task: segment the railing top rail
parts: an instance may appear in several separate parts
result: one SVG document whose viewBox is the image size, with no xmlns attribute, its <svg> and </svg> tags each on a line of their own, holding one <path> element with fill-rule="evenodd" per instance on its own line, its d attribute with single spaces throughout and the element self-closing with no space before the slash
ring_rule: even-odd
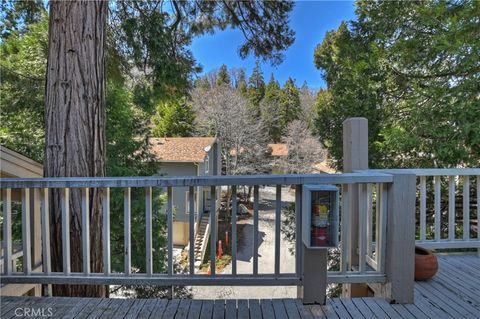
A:
<svg viewBox="0 0 480 319">
<path fill-rule="evenodd" d="M 402 172 L 415 174 L 417 176 L 471 176 L 480 175 L 480 168 L 426 168 L 424 169 L 381 169 L 369 170 L 368 172 L 386 173 L 387 174 L 389 173 Z M 366 172 L 365 170 L 360 172 Z"/>
<path fill-rule="evenodd" d="M 250 175 L 228 176 L 171 176 L 167 177 L 159 176 L 131 177 L 72 177 L 50 178 L 4 178 L 0 179 L 0 188 L 81 188 L 85 187 L 90 188 L 113 187 L 162 187 L 209 186 L 249 185 L 295 185 L 315 183 L 334 184 L 371 183 L 389 183 L 393 181 L 393 176 L 379 172 L 360 172 L 358 173 L 330 174 L 298 174 L 276 175 Z"/>
</svg>

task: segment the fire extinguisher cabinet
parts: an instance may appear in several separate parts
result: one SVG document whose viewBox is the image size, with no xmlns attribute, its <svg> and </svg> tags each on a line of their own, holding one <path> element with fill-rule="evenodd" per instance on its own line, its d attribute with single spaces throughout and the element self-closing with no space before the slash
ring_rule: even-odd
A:
<svg viewBox="0 0 480 319">
<path fill-rule="evenodd" d="M 310 249 L 323 249 L 337 247 L 338 243 L 339 223 L 339 189 L 332 185 L 303 185 L 302 212 L 302 239 L 306 247 Z"/>
</svg>

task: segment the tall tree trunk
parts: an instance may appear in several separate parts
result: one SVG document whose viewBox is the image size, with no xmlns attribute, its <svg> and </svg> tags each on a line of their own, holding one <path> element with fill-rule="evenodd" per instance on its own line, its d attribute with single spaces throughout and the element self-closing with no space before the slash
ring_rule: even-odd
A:
<svg viewBox="0 0 480 319">
<path fill-rule="evenodd" d="M 105 104 L 105 48 L 108 1 L 51 1 L 49 23 L 49 48 L 46 81 L 46 145 L 44 171 L 45 177 L 105 176 L 106 143 L 105 132 L 106 115 Z M 102 221 L 101 190 L 90 190 L 90 218 L 91 272 L 103 272 L 102 247 Z M 81 202 L 79 189 L 72 189 L 70 193 L 70 228 L 71 272 L 82 272 Z M 60 194 L 59 190 L 51 190 L 50 197 L 52 270 L 62 272 L 62 248 Z M 108 286 L 56 285 L 53 289 L 54 295 L 80 296 L 107 296 Z"/>
</svg>

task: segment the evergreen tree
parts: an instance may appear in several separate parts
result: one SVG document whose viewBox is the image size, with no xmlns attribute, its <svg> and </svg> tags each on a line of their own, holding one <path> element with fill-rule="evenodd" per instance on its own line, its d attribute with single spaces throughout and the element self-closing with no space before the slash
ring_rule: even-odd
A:
<svg viewBox="0 0 480 319">
<path fill-rule="evenodd" d="M 236 83 L 236 89 L 239 90 L 239 91 L 243 97 L 247 97 L 247 92 L 248 88 L 247 86 L 245 70 L 244 69 L 240 69 L 238 73 L 238 77 Z"/>
<path fill-rule="evenodd" d="M 217 86 L 225 85 L 229 86 L 231 85 L 231 81 L 229 72 L 227 66 L 224 64 L 222 64 L 217 74 L 216 83 Z"/>
<path fill-rule="evenodd" d="M 286 82 L 282 90 L 282 95 L 280 103 L 280 115 L 282 119 L 282 129 L 285 129 L 288 124 L 295 120 L 299 119 L 301 113 L 300 102 L 300 98 L 299 91 L 297 88 L 293 79 L 289 78 Z"/>
<path fill-rule="evenodd" d="M 180 98 L 182 99 L 166 102 L 161 102 L 156 109 L 156 114 L 151 118 L 155 126 L 152 130 L 152 135 L 158 137 L 183 137 L 192 136 L 194 132 L 194 127 L 195 115 L 191 105 L 185 98 Z"/>
<path fill-rule="evenodd" d="M 275 79 L 272 73 L 269 83 L 268 83 L 266 87 L 265 92 L 265 96 L 261 103 L 261 120 L 263 124 L 264 129 L 272 142 L 279 142 L 281 138 L 282 134 L 283 124 L 281 112 L 280 107 L 282 96 L 282 92 L 279 83 Z"/>
<path fill-rule="evenodd" d="M 257 118 L 259 118 L 261 113 L 260 108 L 260 103 L 263 99 L 265 95 L 265 84 L 262 70 L 259 62 L 257 59 L 255 68 L 253 70 L 252 74 L 249 79 L 248 84 L 247 94 L 249 102 L 253 115 Z"/>
</svg>

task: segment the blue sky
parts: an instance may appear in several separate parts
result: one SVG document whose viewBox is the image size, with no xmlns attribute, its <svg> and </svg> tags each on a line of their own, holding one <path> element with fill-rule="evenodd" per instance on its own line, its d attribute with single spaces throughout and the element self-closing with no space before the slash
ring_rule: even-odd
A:
<svg viewBox="0 0 480 319">
<path fill-rule="evenodd" d="M 315 46 L 321 42 L 326 32 L 337 28 L 342 20 L 349 20 L 354 19 L 354 3 L 349 1 L 297 1 L 290 17 L 290 25 L 297 35 L 294 44 L 285 52 L 285 59 L 279 66 L 273 67 L 267 62 L 262 64 L 265 80 L 268 81 L 272 72 L 282 85 L 290 76 L 296 80 L 297 85 L 301 86 L 305 80 L 310 87 L 317 89 L 325 86 L 320 71 L 316 69 L 313 63 L 313 55 Z M 230 68 L 245 68 L 248 77 L 255 64 L 255 59 L 251 56 L 244 60 L 239 57 L 238 50 L 242 42 L 241 31 L 229 29 L 211 35 L 207 35 L 194 39 L 191 48 L 198 63 L 202 65 L 204 73 L 219 68 L 221 64 L 225 64 Z"/>
</svg>

